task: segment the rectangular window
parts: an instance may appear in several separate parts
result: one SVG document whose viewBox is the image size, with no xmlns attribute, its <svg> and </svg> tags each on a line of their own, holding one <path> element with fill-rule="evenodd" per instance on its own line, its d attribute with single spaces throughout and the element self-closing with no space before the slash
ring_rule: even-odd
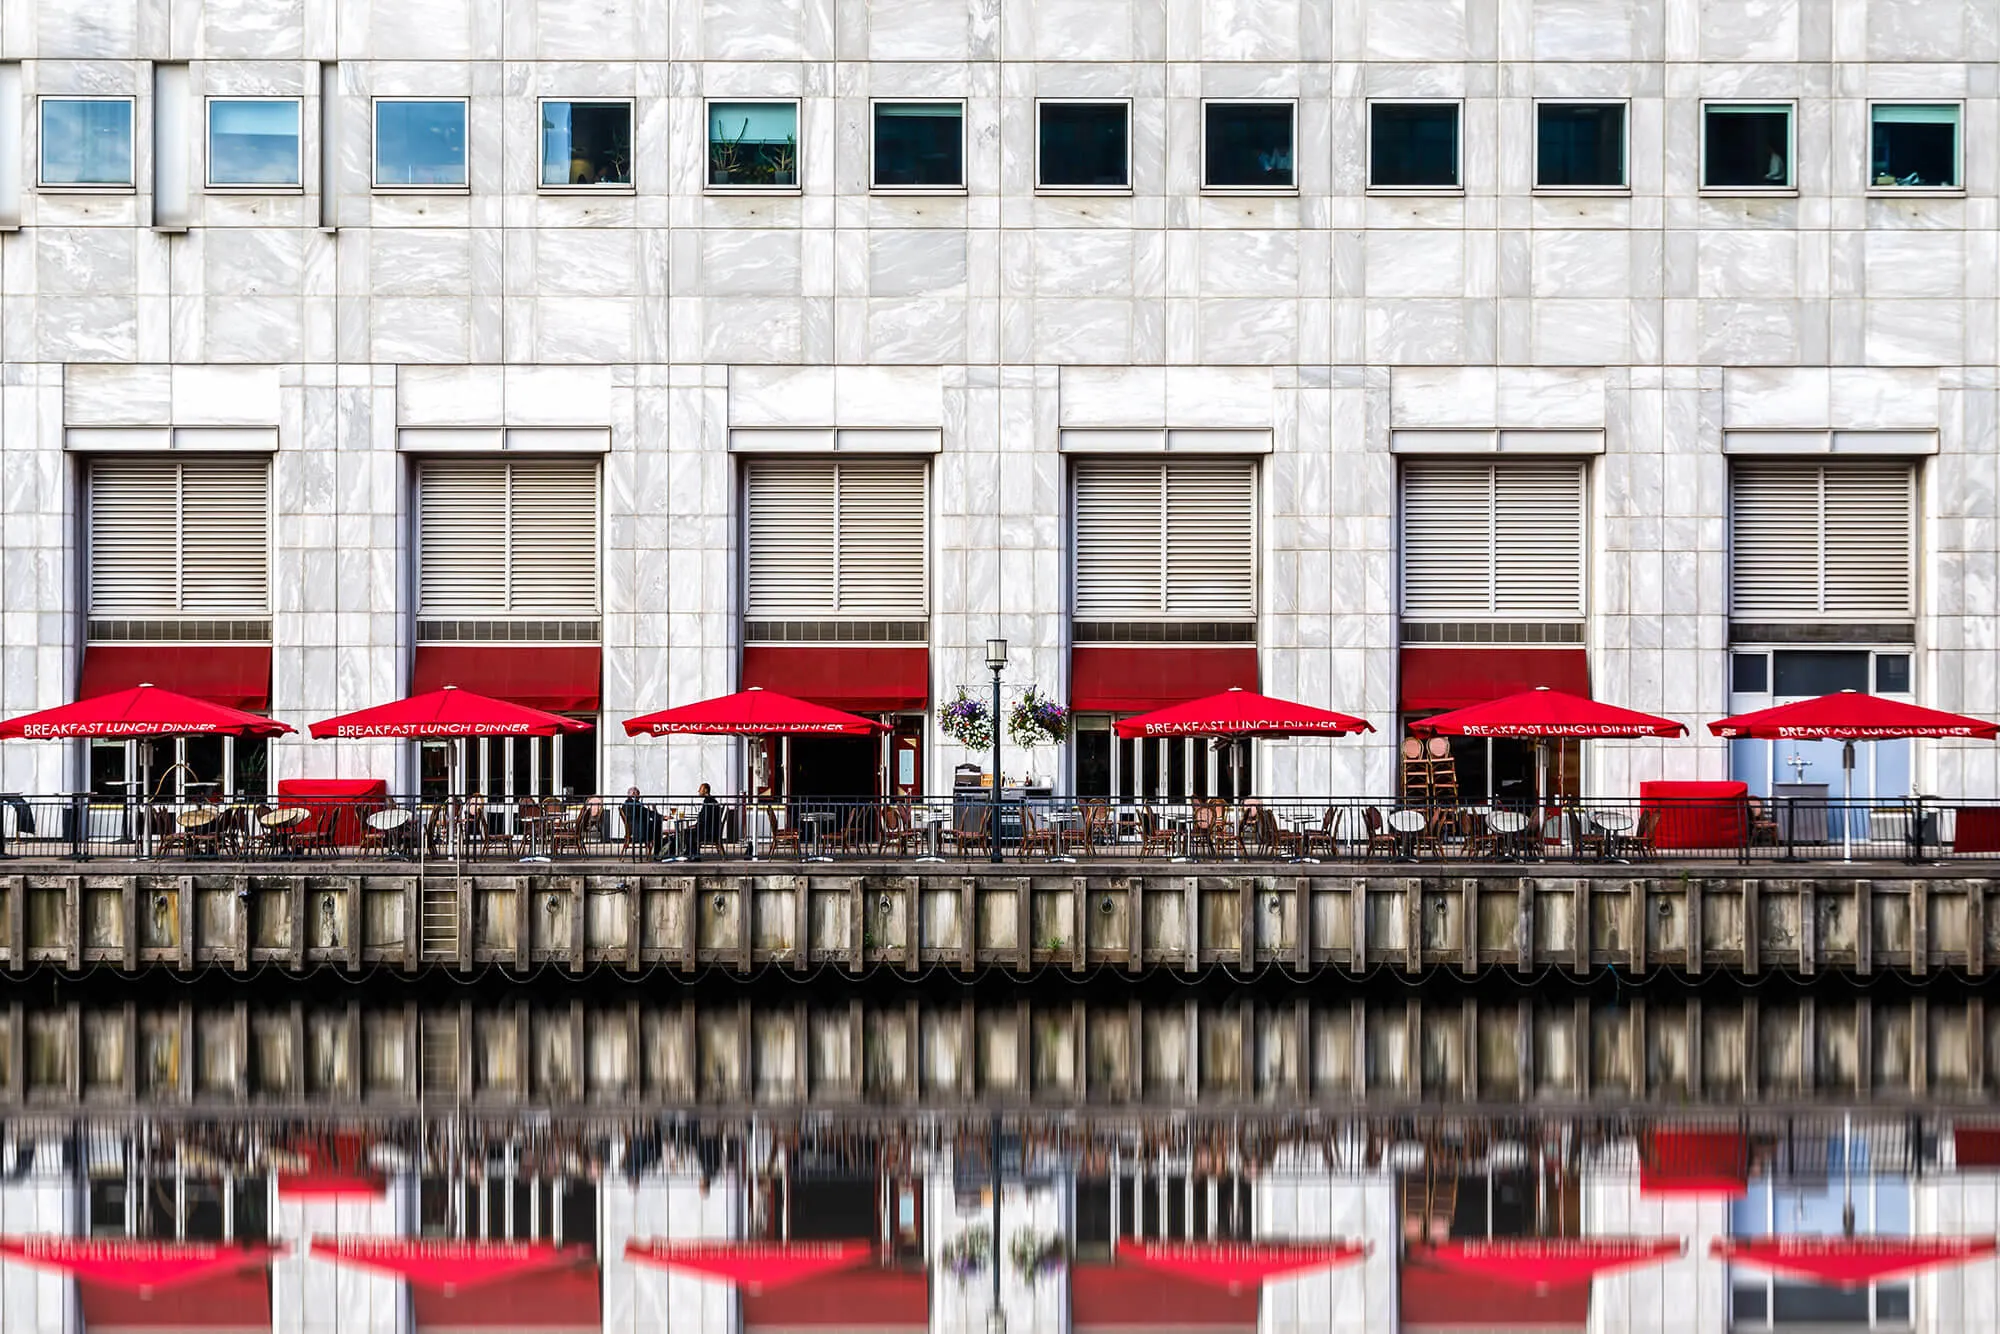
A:
<svg viewBox="0 0 2000 1334">
<path fill-rule="evenodd" d="M 1731 614 L 1739 620 L 1816 622 L 1825 620 L 1906 621 L 1913 616 L 1915 545 L 1915 471 L 1903 462 L 1829 464 L 1738 460 L 1731 467 Z"/>
<path fill-rule="evenodd" d="M 1536 186 L 1545 189 L 1590 189 L 1626 187 L 1625 108 L 1624 104 L 1542 103 L 1537 105 Z"/>
<path fill-rule="evenodd" d="M 798 127 L 799 107 L 794 102 L 718 102 L 709 104 L 709 185 L 716 188 L 795 188 L 799 182 Z"/>
<path fill-rule="evenodd" d="M 1041 189 L 1129 189 L 1129 105 L 1123 102 L 1043 102 L 1037 104 L 1037 184 Z"/>
<path fill-rule="evenodd" d="M 958 189 L 964 187 L 964 104 L 953 102 L 879 102 L 874 105 L 873 187 L 880 189 Z"/>
<path fill-rule="evenodd" d="M 1871 187 L 1878 189 L 1955 189 L 1962 186 L 1959 137 L 1961 110 L 1956 104 L 1876 104 L 1871 107 Z"/>
<path fill-rule="evenodd" d="M 1731 690 L 1736 693 L 1766 693 L 1769 688 L 1769 668 L 1768 655 L 1760 652 L 1734 654 L 1732 660 Z"/>
<path fill-rule="evenodd" d="M 626 187 L 632 184 L 632 104 L 625 101 L 574 101 L 546 100 L 541 103 L 542 129 L 542 187 L 547 188 L 580 187 Z"/>
<path fill-rule="evenodd" d="M 1831 1179 L 1817 1183 L 1752 1181 L 1746 1196 L 1730 1206 L 1730 1233 L 1736 1237 L 1843 1235 L 1849 1205 L 1853 1211 L 1852 1227 L 1857 1236 L 1906 1237 L 1911 1234 L 1911 1189 L 1906 1179 L 1867 1172 L 1864 1145 L 1851 1149 L 1857 1160 L 1850 1182 L 1837 1163 L 1830 1168 Z M 1729 1268 L 1731 1328 L 1735 1332 L 1795 1330 L 1896 1330 L 1909 1328 L 1911 1285 L 1907 1277 L 1847 1288 L 1813 1283 L 1745 1266 Z M 1829 1156 L 1839 1156 L 1837 1140 Z"/>
<path fill-rule="evenodd" d="M 208 102 L 208 145 L 207 183 L 211 187 L 298 187 L 302 181 L 301 136 L 301 102 L 297 98 L 211 98 Z"/>
<path fill-rule="evenodd" d="M 550 459 L 445 458 L 424 460 L 419 470 L 419 615 L 446 618 L 595 616 L 599 605 L 598 526 L 598 469 L 595 460 Z"/>
<path fill-rule="evenodd" d="M 1875 693 L 1884 695 L 1907 694 L 1911 693 L 1911 657 L 1907 654 L 1891 654 L 1883 653 L 1875 656 Z"/>
<path fill-rule="evenodd" d="M 1256 615 L 1256 471 L 1248 460 L 1079 459 L 1074 472 L 1074 615 L 1090 619 L 1161 619 L 1248 620 Z"/>
<path fill-rule="evenodd" d="M 1212 189 L 1291 189 L 1297 184 L 1294 167 L 1295 107 L 1291 102 L 1211 102 L 1204 105 L 1204 187 Z"/>
<path fill-rule="evenodd" d="M 462 99 L 418 100 L 382 99 L 375 103 L 375 186 L 388 189 L 464 189 L 468 183 L 467 156 L 467 102 Z"/>
<path fill-rule="evenodd" d="M 91 617 L 223 617 L 269 614 L 269 459 L 263 456 L 209 456 L 107 456 L 92 460 L 89 475 L 89 596 Z"/>
<path fill-rule="evenodd" d="M 40 100 L 40 148 L 39 185 L 52 188 L 131 187 L 135 184 L 134 145 L 134 104 L 131 98 L 91 98 L 47 97 Z"/>
<path fill-rule="evenodd" d="M 1584 470 L 1580 463 L 1561 461 L 1439 462 L 1406 463 L 1402 481 L 1402 604 L 1404 617 L 1416 619 L 1506 618 L 1537 619 L 1582 617 L 1584 609 Z"/>
<path fill-rule="evenodd" d="M 1702 186 L 1706 189 L 1789 189 L 1793 187 L 1792 107 L 1788 104 L 1750 103 L 1703 105 Z"/>
<path fill-rule="evenodd" d="M 755 460 L 746 471 L 746 615 L 752 617 L 922 618 L 927 612 L 927 465 L 918 459 Z"/>
<path fill-rule="evenodd" d="M 1375 103 L 1370 106 L 1369 184 L 1373 188 L 1457 188 L 1459 184 L 1459 127 L 1460 109 L 1457 103 Z"/>
</svg>

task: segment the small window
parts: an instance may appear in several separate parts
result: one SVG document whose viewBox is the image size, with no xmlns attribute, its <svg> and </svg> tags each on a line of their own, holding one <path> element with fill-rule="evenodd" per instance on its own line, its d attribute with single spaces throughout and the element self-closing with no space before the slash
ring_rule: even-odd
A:
<svg viewBox="0 0 2000 1334">
<path fill-rule="evenodd" d="M 1736 693 L 1757 694 L 1766 693 L 1769 687 L 1768 668 L 1768 656 L 1763 653 L 1739 653 L 1732 656 L 1732 691 Z"/>
<path fill-rule="evenodd" d="M 1911 690 L 1911 660 L 1908 654 L 1877 654 L 1875 661 L 1875 692 L 1879 694 L 1908 694 Z"/>
<path fill-rule="evenodd" d="M 1544 103 L 1537 106 L 1537 131 L 1536 186 L 1546 189 L 1601 189 L 1626 187 L 1625 108 L 1623 104 Z"/>
<path fill-rule="evenodd" d="M 1784 104 L 1709 104 L 1704 106 L 1703 173 L 1702 184 L 1705 189 L 1792 189 L 1793 183 L 1792 108 Z"/>
<path fill-rule="evenodd" d="M 130 98 L 71 98 L 49 97 L 40 101 L 40 184 L 44 187 L 131 187 L 135 183 L 133 105 Z"/>
<path fill-rule="evenodd" d="M 709 185 L 722 188 L 795 188 L 798 183 L 798 105 L 790 102 L 719 102 L 709 104 Z"/>
<path fill-rule="evenodd" d="M 376 102 L 375 149 L 375 186 L 387 189 L 464 189 L 467 185 L 467 103 L 461 99 L 437 100 L 384 100 Z"/>
<path fill-rule="evenodd" d="M 1846 690 L 1865 691 L 1869 688 L 1870 654 L 1864 650 L 1781 650 L 1773 653 L 1773 694 L 1784 699 L 1811 698 Z"/>
<path fill-rule="evenodd" d="M 208 103 L 208 143 L 207 182 L 210 187 L 232 188 L 237 187 L 292 188 L 302 184 L 299 99 L 212 98 Z"/>
<path fill-rule="evenodd" d="M 1457 188 L 1459 184 L 1459 106 L 1455 103 L 1377 103 L 1370 107 L 1370 186 L 1374 188 Z"/>
<path fill-rule="evenodd" d="M 1038 186 L 1053 189 L 1124 189 L 1129 187 L 1129 106 L 1122 102 L 1047 102 L 1038 104 Z"/>
<path fill-rule="evenodd" d="M 542 105 L 542 165 L 541 184 L 544 188 L 629 187 L 632 183 L 632 105 L 622 101 L 543 101 Z"/>
<path fill-rule="evenodd" d="M 1289 102 L 1211 103 L 1204 106 L 1204 187 L 1214 189 L 1292 189 L 1296 183 L 1294 163 L 1294 106 Z"/>
<path fill-rule="evenodd" d="M 1877 104 L 1871 107 L 1872 132 L 1870 186 L 1877 189 L 1955 189 L 1962 186 L 1959 157 L 1960 107 L 1950 104 Z"/>
<path fill-rule="evenodd" d="M 872 186 L 881 189 L 958 189 L 964 187 L 964 112 L 962 104 L 954 102 L 883 102 L 874 104 L 874 149 Z"/>
</svg>

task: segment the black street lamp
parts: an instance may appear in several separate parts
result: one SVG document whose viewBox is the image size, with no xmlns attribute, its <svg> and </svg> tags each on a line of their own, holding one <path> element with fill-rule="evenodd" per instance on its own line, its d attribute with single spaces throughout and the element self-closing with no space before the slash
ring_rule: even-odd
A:
<svg viewBox="0 0 2000 1334">
<path fill-rule="evenodd" d="M 992 775 L 989 810 L 990 861 L 996 864 L 1003 862 L 1000 836 L 1001 766 L 1001 675 L 1007 663 L 1008 643 L 1004 638 L 991 638 L 986 641 L 986 662 L 993 676 L 992 731 Z"/>
</svg>

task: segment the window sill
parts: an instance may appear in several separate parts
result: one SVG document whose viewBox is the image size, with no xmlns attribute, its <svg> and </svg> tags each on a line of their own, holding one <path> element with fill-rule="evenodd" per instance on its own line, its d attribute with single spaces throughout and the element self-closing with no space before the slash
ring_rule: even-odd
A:
<svg viewBox="0 0 2000 1334">
<path fill-rule="evenodd" d="M 134 184 L 111 184 L 99 185 L 77 184 L 38 184 L 35 189 L 38 194 L 61 195 L 90 195 L 94 196 L 117 195 L 135 195 L 137 190 Z"/>
<path fill-rule="evenodd" d="M 1462 185 L 1449 186 L 1368 186 L 1365 193 L 1370 196 L 1395 198 L 1400 197 L 1463 197 L 1466 192 Z"/>
<path fill-rule="evenodd" d="M 629 184 L 612 185 L 537 186 L 537 195 L 549 197 L 630 197 L 636 195 L 636 186 Z"/>
<path fill-rule="evenodd" d="M 275 196 L 296 197 L 305 194 L 303 185 L 235 185 L 210 183 L 203 186 L 203 193 L 224 196 Z"/>
<path fill-rule="evenodd" d="M 468 196 L 472 192 L 469 186 L 420 185 L 414 186 L 378 185 L 371 186 L 371 193 L 380 196 Z"/>
<path fill-rule="evenodd" d="M 1534 196 L 1548 198 L 1572 197 L 1585 198 L 1630 198 L 1633 192 L 1630 186 L 1534 186 L 1531 192 Z"/>
<path fill-rule="evenodd" d="M 874 185 L 869 188 L 869 195 L 885 197 L 964 197 L 969 193 L 968 186 L 962 185 L 922 185 L 902 186 Z"/>
<path fill-rule="evenodd" d="M 711 197 L 794 197 L 804 194 L 802 186 L 790 185 L 757 186 L 753 185 L 705 185 L 702 194 Z"/>
<path fill-rule="evenodd" d="M 1945 199 L 1964 198 L 1967 192 L 1964 186 L 1893 186 L 1871 186 L 1865 191 L 1866 197 L 1881 199 L 1913 198 L 1918 199 Z"/>
<path fill-rule="evenodd" d="M 1134 193 L 1131 186 L 1036 185 L 1034 195 L 1044 197 L 1129 197 Z"/>
<path fill-rule="evenodd" d="M 1705 199 L 1790 199 L 1800 197 L 1797 186 L 1772 187 L 1732 186 L 1728 187 L 1703 187 L 1698 192 L 1698 196 Z"/>
<path fill-rule="evenodd" d="M 1203 185 L 1200 190 L 1202 197 L 1225 198 L 1274 198 L 1297 197 L 1300 193 L 1298 186 L 1223 186 Z"/>
</svg>

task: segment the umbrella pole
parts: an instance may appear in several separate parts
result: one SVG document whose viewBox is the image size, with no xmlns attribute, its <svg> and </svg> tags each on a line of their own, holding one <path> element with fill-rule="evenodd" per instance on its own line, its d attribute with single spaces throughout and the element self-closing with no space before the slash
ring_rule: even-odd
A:
<svg viewBox="0 0 2000 1334">
<path fill-rule="evenodd" d="M 1843 743 L 1842 761 L 1843 779 L 1842 826 L 1843 830 L 1843 862 L 1852 862 L 1852 810 L 1851 799 L 1852 777 L 1855 761 L 1855 743 L 1850 739 Z"/>
</svg>

